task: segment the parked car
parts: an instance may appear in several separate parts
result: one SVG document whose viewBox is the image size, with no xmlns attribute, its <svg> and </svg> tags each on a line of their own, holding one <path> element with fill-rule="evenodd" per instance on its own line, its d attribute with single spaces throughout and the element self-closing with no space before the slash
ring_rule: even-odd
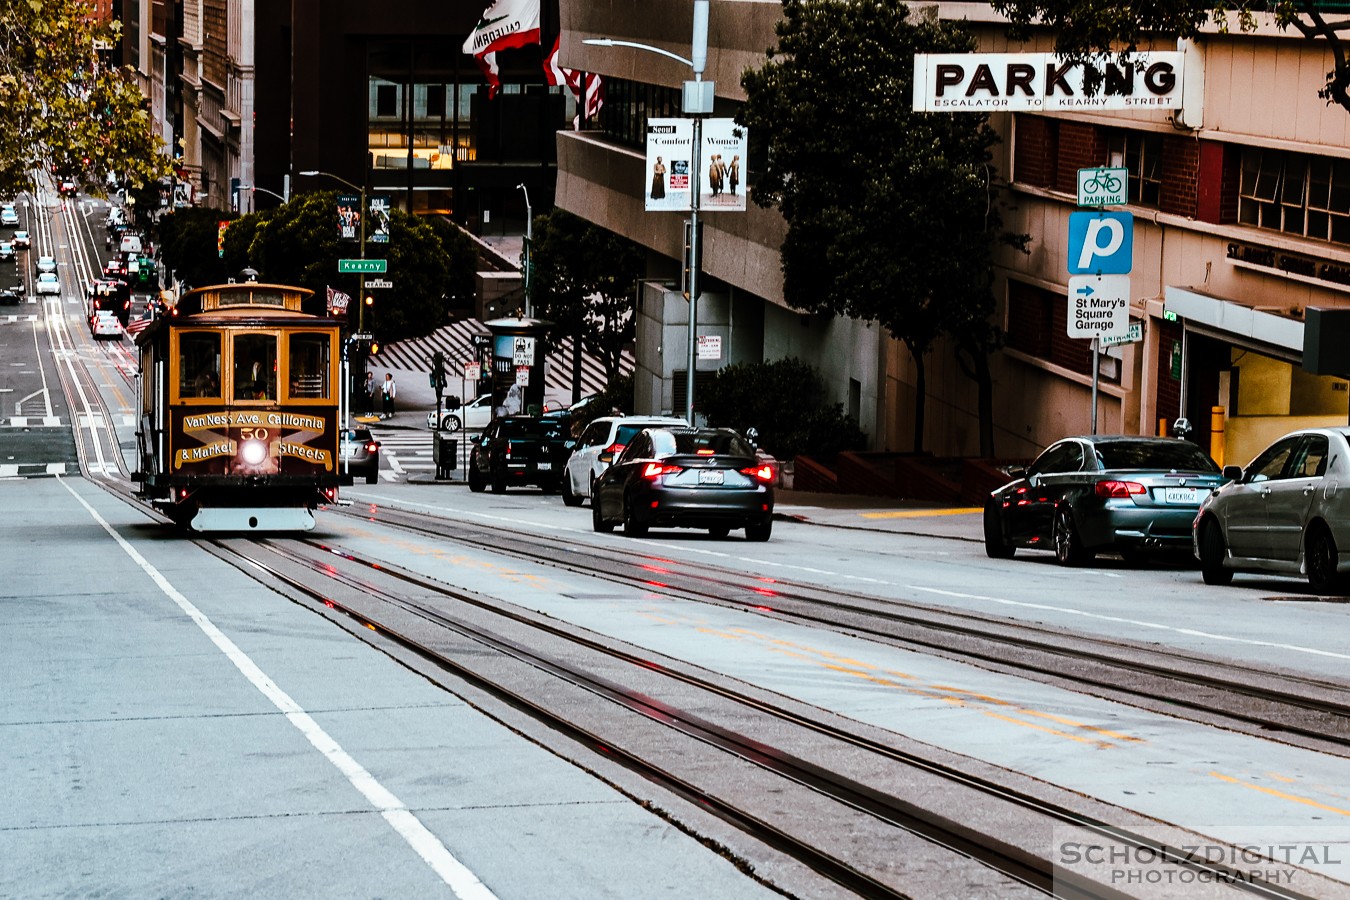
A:
<svg viewBox="0 0 1350 900">
<path fill-rule="evenodd" d="M 0 241 L 0 261 L 12 263 L 16 262 L 17 258 L 17 254 L 12 241 Z"/>
<path fill-rule="evenodd" d="M 57 263 L 53 256 L 39 256 L 35 263 L 35 271 L 37 274 L 48 273 L 54 273 L 57 268 Z"/>
<path fill-rule="evenodd" d="M 492 394 L 483 394 L 466 406 L 443 409 L 441 419 L 441 430 L 458 430 L 462 427 L 469 430 L 481 430 L 490 423 L 492 411 Z M 429 428 L 436 429 L 436 412 L 433 410 L 427 413 L 427 424 Z"/>
<path fill-rule="evenodd" d="M 6 288 L 0 289 L 0 305 L 17 305 L 23 302 L 25 292 L 23 284 L 17 284 Z"/>
<path fill-rule="evenodd" d="M 503 416 L 496 419 L 472 442 L 468 465 L 468 481 L 471 491 L 480 492 L 490 485 L 494 493 L 503 493 L 508 486 L 534 484 L 548 494 L 557 489 L 564 465 L 574 443 L 557 422 L 530 416 Z"/>
<path fill-rule="evenodd" d="M 1208 498 L 1193 521 L 1193 551 L 1200 562 L 1204 583 L 1216 586 L 1230 583 L 1235 572 L 1264 571 L 1305 577 L 1316 591 L 1344 593 L 1350 568 L 1350 427 L 1298 430 L 1275 441 L 1245 467 L 1225 466 L 1224 475 L 1232 480 Z"/>
<path fill-rule="evenodd" d="M 13 234 L 12 241 L 13 245 L 16 250 L 26 250 L 30 249 L 31 243 L 31 236 L 29 232 L 25 230 L 16 230 Z"/>
<path fill-rule="evenodd" d="M 13 206 L 6 206 L 0 209 L 0 226 L 7 227 L 16 227 L 20 224 L 18 214 Z"/>
<path fill-rule="evenodd" d="M 367 484 L 377 483 L 378 479 L 380 449 L 381 445 L 367 428 L 342 429 L 340 436 L 340 454 L 344 470 L 355 476 L 364 475 Z"/>
<path fill-rule="evenodd" d="M 561 486 L 562 499 L 567 506 L 580 506 L 584 500 L 591 497 L 595 481 L 640 431 L 650 427 L 689 427 L 689 423 L 682 418 L 662 416 L 608 416 L 593 420 L 583 431 L 566 463 Z"/>
<path fill-rule="evenodd" d="M 95 339 L 119 339 L 123 333 L 123 327 L 116 317 L 109 311 L 97 310 L 90 317 L 90 325 L 91 333 Z"/>
<path fill-rule="evenodd" d="M 37 278 L 35 282 L 35 292 L 38 294 L 53 294 L 58 295 L 62 292 L 58 276 L 53 272 L 42 272 Z"/>
<path fill-rule="evenodd" d="M 1155 551 L 1184 550 L 1190 539 L 1190 525 L 1202 502 L 1226 480 L 1217 465 L 1197 444 L 1174 438 L 1093 435 L 1066 438 L 1050 446 L 1027 468 L 1010 471 L 1014 480 L 993 492 L 984 507 L 984 538 L 988 557 L 1010 559 L 1019 548 L 1052 550 L 1061 565 L 1080 565 L 1092 560 L 1098 552 L 1117 552 L 1130 561 Z"/>
<path fill-rule="evenodd" d="M 591 506 L 594 531 L 609 532 L 621 521 L 626 535 L 644 536 L 651 527 L 705 528 L 716 538 L 726 537 L 734 528 L 744 528 L 749 541 L 766 541 L 771 535 L 776 473 L 772 465 L 757 460 L 755 449 L 737 433 L 729 429 L 689 428 L 650 428 L 637 433 L 614 463 L 596 480 Z"/>
</svg>

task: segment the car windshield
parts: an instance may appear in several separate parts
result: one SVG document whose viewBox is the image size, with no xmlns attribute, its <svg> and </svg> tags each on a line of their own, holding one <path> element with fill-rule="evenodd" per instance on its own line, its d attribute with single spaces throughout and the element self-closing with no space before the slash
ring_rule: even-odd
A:
<svg viewBox="0 0 1350 900">
<path fill-rule="evenodd" d="M 1216 473 L 1220 470 L 1213 460 L 1198 446 L 1187 442 L 1137 441 L 1123 442 L 1099 442 L 1094 446 L 1104 469 L 1140 470 L 1144 469 L 1165 470 L 1179 470 Z"/>
<path fill-rule="evenodd" d="M 344 429 L 341 433 L 341 440 L 347 442 L 362 442 L 371 440 L 371 434 L 368 430 L 362 429 Z"/>
<path fill-rule="evenodd" d="M 675 454 L 706 455 L 727 455 L 753 458 L 756 452 L 742 439 L 733 433 L 721 431 L 674 431 Z"/>
</svg>

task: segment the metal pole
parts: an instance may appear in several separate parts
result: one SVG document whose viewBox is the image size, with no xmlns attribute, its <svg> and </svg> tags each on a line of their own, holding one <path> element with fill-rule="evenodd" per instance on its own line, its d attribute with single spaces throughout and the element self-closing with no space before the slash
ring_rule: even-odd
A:
<svg viewBox="0 0 1350 900">
<path fill-rule="evenodd" d="M 360 224 L 360 258 L 364 261 L 366 257 L 366 215 L 367 211 L 366 192 L 364 184 L 361 189 L 360 200 L 361 206 L 359 218 Z M 358 332 L 364 332 L 365 284 L 365 274 L 363 270 L 359 276 L 358 315 Z"/>
<path fill-rule="evenodd" d="M 1100 369 L 1098 355 L 1100 337 L 1093 337 L 1091 349 L 1092 381 L 1092 401 L 1091 424 L 1091 433 L 1096 436 L 1098 428 L 1098 397 Z"/>
<path fill-rule="evenodd" d="M 701 116 L 695 116 L 693 120 L 691 161 L 692 165 L 691 180 L 691 226 L 690 249 L 691 258 L 689 282 L 688 347 L 685 412 L 687 421 L 691 426 L 695 424 L 694 411 L 697 322 L 697 304 L 699 293 L 699 270 L 701 266 L 699 228 L 700 191 Z"/>
<path fill-rule="evenodd" d="M 517 186 L 524 194 L 527 216 L 524 261 L 525 268 L 524 281 L 524 309 L 526 318 L 533 318 L 532 303 L 532 279 L 531 275 L 532 251 L 532 211 L 527 186 L 522 183 Z"/>
</svg>

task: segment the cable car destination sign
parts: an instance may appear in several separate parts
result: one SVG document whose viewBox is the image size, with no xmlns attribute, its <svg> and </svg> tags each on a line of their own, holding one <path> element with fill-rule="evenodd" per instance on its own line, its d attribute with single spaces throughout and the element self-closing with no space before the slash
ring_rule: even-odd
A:
<svg viewBox="0 0 1350 900">
<path fill-rule="evenodd" d="M 913 110 L 924 112 L 1060 111 L 1120 110 L 1142 108 L 1181 108 L 1184 53 L 1173 51 L 1139 53 L 1123 65 L 1113 56 L 1102 56 L 1085 63 L 1072 63 L 1053 53 L 971 54 L 915 54 Z"/>
</svg>

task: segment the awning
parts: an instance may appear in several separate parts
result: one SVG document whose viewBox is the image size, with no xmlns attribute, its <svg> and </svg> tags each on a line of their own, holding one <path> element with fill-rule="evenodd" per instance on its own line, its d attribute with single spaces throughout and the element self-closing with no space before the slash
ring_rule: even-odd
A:
<svg viewBox="0 0 1350 900">
<path fill-rule="evenodd" d="M 1165 309 L 1184 319 L 1187 328 L 1258 352 L 1297 364 L 1303 359 L 1304 322 L 1267 312 L 1207 294 L 1191 288 L 1169 286 L 1165 287 Z"/>
</svg>

